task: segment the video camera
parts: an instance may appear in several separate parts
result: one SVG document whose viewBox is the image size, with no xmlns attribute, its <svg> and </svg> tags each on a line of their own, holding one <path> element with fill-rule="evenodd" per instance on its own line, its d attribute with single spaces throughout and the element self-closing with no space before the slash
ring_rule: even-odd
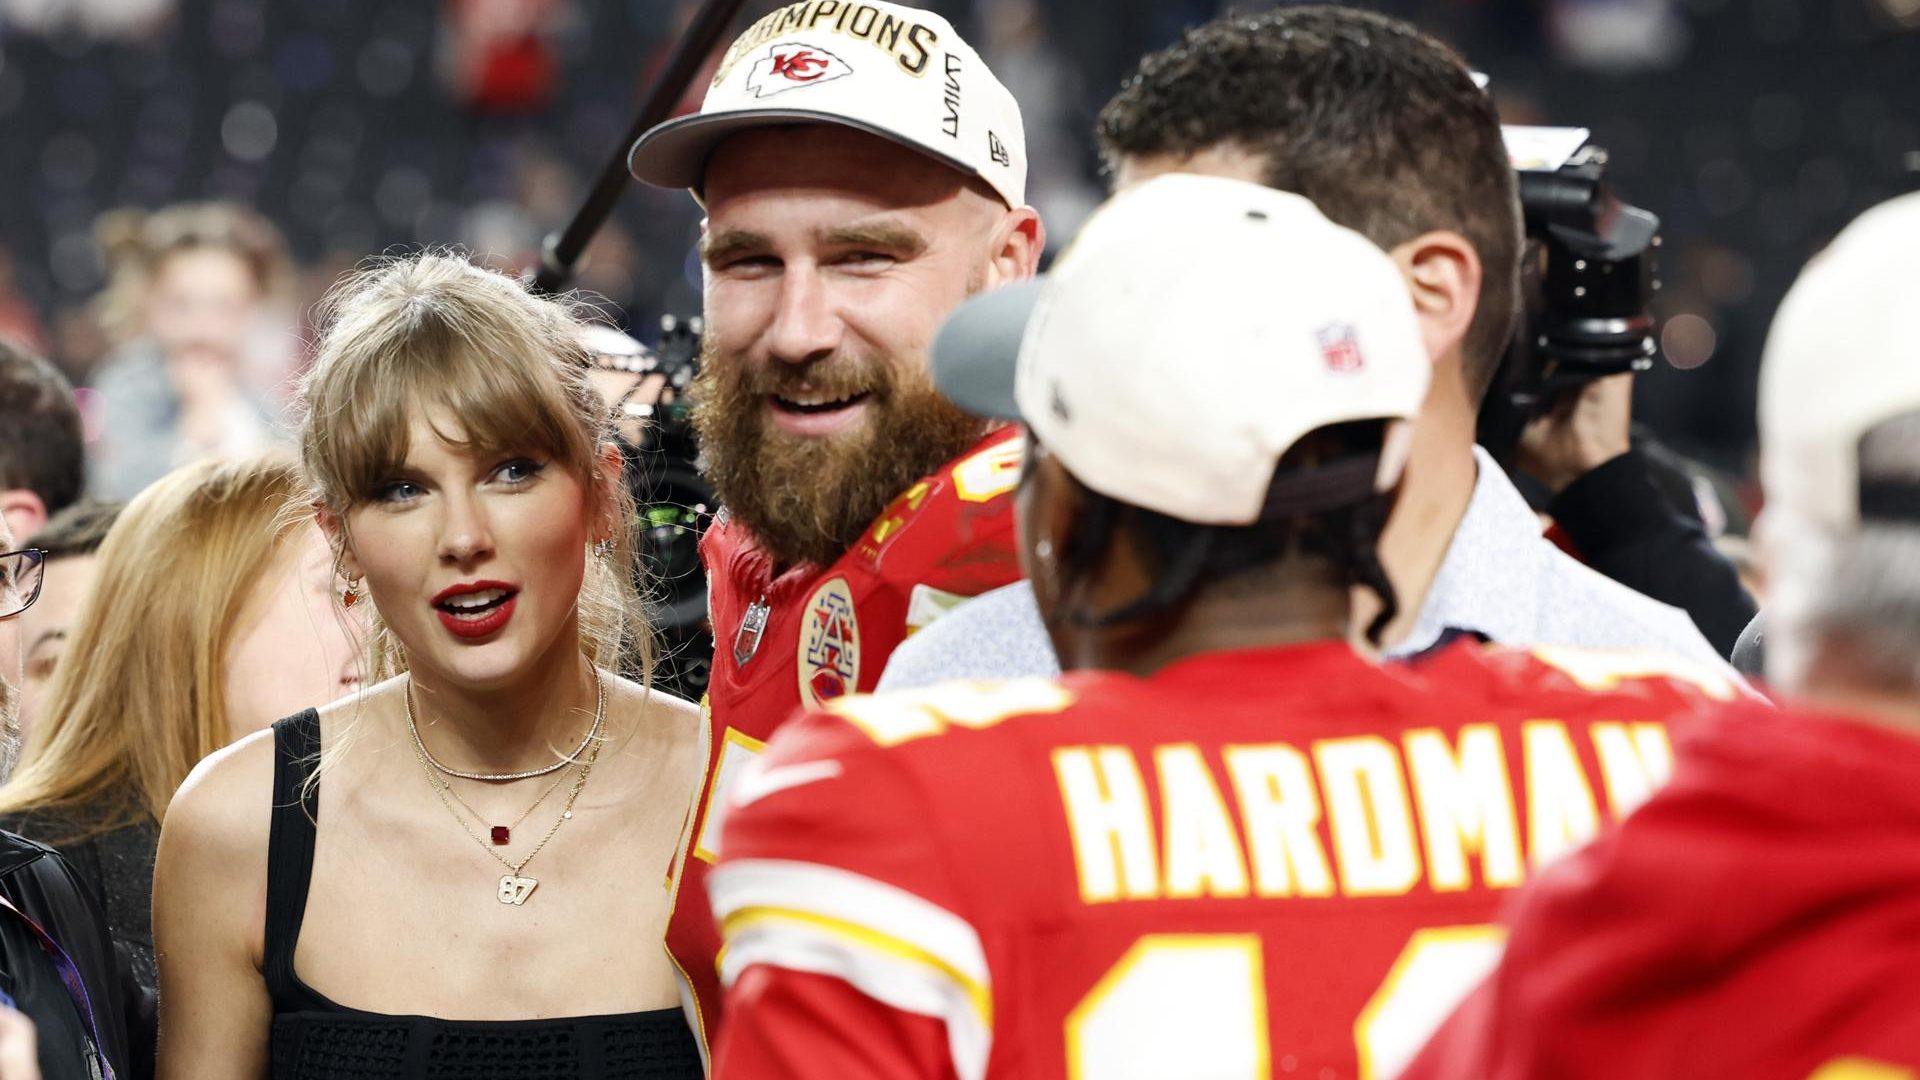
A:
<svg viewBox="0 0 1920 1080">
<path fill-rule="evenodd" d="M 659 346 L 629 369 L 640 375 L 635 392 L 651 389 L 656 374 L 665 380 L 649 402 L 632 393 L 617 406 L 628 416 L 642 421 L 638 440 L 619 439 L 625 464 L 623 472 L 636 508 L 637 575 L 661 649 L 654 680 L 659 687 L 697 701 L 710 678 L 713 642 L 707 607 L 707 585 L 697 546 L 718 502 L 712 487 L 699 473 L 689 391 L 700 366 L 702 320 L 663 316 Z"/>
<path fill-rule="evenodd" d="M 1656 351 L 1651 299 L 1658 287 L 1659 217 L 1621 201 L 1605 183 L 1606 150 L 1587 144 L 1588 129 L 1507 126 L 1504 131 L 1517 176 L 1525 230 L 1521 269 L 1522 309 L 1514 335 L 1479 413 L 1478 440 L 1504 465 L 1509 465 L 1523 427 L 1595 379 L 1649 368 Z"/>
</svg>

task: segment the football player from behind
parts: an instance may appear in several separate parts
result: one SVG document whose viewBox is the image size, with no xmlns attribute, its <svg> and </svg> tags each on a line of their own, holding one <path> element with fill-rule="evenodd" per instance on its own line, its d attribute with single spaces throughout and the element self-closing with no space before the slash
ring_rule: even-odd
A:
<svg viewBox="0 0 1920 1080">
<path fill-rule="evenodd" d="M 1568 656 L 1560 667 L 1462 642 L 1415 673 L 1379 669 L 1347 643 L 1355 590 L 1384 602 L 1365 637 L 1392 619 L 1395 597 L 1375 554 L 1430 369 L 1407 290 L 1391 258 L 1296 195 L 1228 178 L 1169 174 L 1122 193 L 1095 215 L 1046 281 L 971 300 L 941 334 L 934 357 L 940 387 L 975 412 L 1026 421 L 1030 451 L 1018 503 L 1023 556 L 1067 676 L 844 698 L 787 725 L 734 787 L 710 895 L 727 943 L 720 965 L 730 1016 L 714 1060 L 722 1080 L 768 1077 L 1211 1077 L 1391 1075 L 1499 952 L 1499 931 L 1486 926 L 1503 891 L 1649 793 L 1666 774 L 1665 718 L 1697 708 L 1708 695 L 1686 683 L 1624 679 L 1618 664 Z M 1021 342 L 1017 352 L 985 340 L 983 326 Z"/>
<path fill-rule="evenodd" d="M 1761 368 L 1760 422 L 1769 580 L 1768 675 L 1789 702 L 1777 711 L 1736 704 L 1701 724 L 1678 747 L 1673 781 L 1623 827 L 1540 878 L 1514 908 L 1511 946 L 1500 968 L 1447 1025 L 1412 1070 L 1421 1078 L 1741 1078 L 1745 1080 L 1903 1080 L 1920 1074 L 1920 789 L 1920 396 L 1920 326 L 1913 307 L 1912 253 L 1920 243 L 1920 195 L 1907 195 L 1866 213 L 1810 264 L 1776 315 Z"/>
</svg>

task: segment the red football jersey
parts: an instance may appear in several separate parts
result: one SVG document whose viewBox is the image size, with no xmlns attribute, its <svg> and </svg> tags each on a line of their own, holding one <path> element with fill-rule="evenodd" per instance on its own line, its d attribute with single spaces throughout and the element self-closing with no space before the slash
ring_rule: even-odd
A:
<svg viewBox="0 0 1920 1080">
<path fill-rule="evenodd" d="M 1920 739 L 1828 715 L 1739 705 L 1697 724 L 1678 740 L 1672 782 L 1619 829 L 1556 867 L 1519 895 L 1507 956 L 1409 1069 L 1407 1080 L 1740 1078 L 1744 1080 L 1911 1080 L 1920 1074 Z"/>
<path fill-rule="evenodd" d="M 1502 935 L 1490 922 L 1499 899 L 1537 864 L 1566 852 L 1663 783 L 1671 763 L 1665 721 L 1737 692 L 1724 677 L 1705 672 L 1706 686 L 1632 676 L 1654 670 L 1641 661 L 1549 650 L 1533 655 L 1458 644 L 1412 670 L 1378 669 L 1338 642 L 1190 657 L 1145 679 L 1103 672 L 843 699 L 788 726 L 733 789 L 720 866 L 708 878 L 715 916 L 723 925 L 729 1020 L 714 1056 L 719 1077 L 1191 1078 L 1388 1076 L 1405 1064 L 1447 1012 L 1497 960 Z"/>
<path fill-rule="evenodd" d="M 705 875 L 718 847 L 720 796 L 781 725 L 800 711 L 844 695 L 873 689 L 891 653 L 909 634 L 957 602 L 1019 579 L 1012 495 L 1020 473 L 1023 444 L 1018 428 L 1003 428 L 898 496 L 845 555 L 828 568 L 801 565 L 774 577 L 770 560 L 739 523 L 723 519 L 702 540 L 716 650 L 705 706 L 710 753 L 700 802 L 692 809 L 672 874 L 673 902 L 666 943 L 681 977 L 683 1004 L 704 1049 L 716 1026 L 720 1004 L 715 962 L 720 943 L 706 902 Z"/>
</svg>

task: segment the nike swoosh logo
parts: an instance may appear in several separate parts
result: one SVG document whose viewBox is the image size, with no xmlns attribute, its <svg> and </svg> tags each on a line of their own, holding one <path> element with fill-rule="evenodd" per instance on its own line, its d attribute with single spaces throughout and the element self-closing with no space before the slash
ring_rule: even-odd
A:
<svg viewBox="0 0 1920 1080">
<path fill-rule="evenodd" d="M 734 808 L 744 807 L 773 794 L 793 788 L 840 776 L 842 768 L 840 761 L 829 759 L 770 769 L 750 768 L 740 776 L 732 786 L 730 801 Z"/>
</svg>

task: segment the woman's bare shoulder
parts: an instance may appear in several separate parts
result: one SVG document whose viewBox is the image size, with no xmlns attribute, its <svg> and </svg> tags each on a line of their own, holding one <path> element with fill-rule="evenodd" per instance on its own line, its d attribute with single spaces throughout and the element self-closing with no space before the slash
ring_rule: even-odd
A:
<svg viewBox="0 0 1920 1080">
<path fill-rule="evenodd" d="M 340 732 L 359 724 L 370 717 L 384 717 L 390 714 L 398 716 L 406 689 L 408 677 L 402 673 L 316 707 L 329 748 Z"/>
<path fill-rule="evenodd" d="M 270 829 L 275 756 L 273 731 L 263 730 L 251 734 L 203 759 L 191 772 L 172 799 L 163 826 L 163 847 L 192 850 L 194 854 L 223 860 L 252 855 L 264 857 Z"/>
<path fill-rule="evenodd" d="M 654 723 L 668 727 L 683 737 L 697 736 L 702 723 L 702 707 L 698 704 L 663 690 L 654 688 L 645 690 L 647 714 Z"/>
<path fill-rule="evenodd" d="M 649 754 L 704 754 L 703 711 L 699 705 L 663 690 L 647 687 L 623 677 L 611 681 L 610 710 L 617 709 L 634 718 L 632 743 L 645 747 Z"/>
</svg>

